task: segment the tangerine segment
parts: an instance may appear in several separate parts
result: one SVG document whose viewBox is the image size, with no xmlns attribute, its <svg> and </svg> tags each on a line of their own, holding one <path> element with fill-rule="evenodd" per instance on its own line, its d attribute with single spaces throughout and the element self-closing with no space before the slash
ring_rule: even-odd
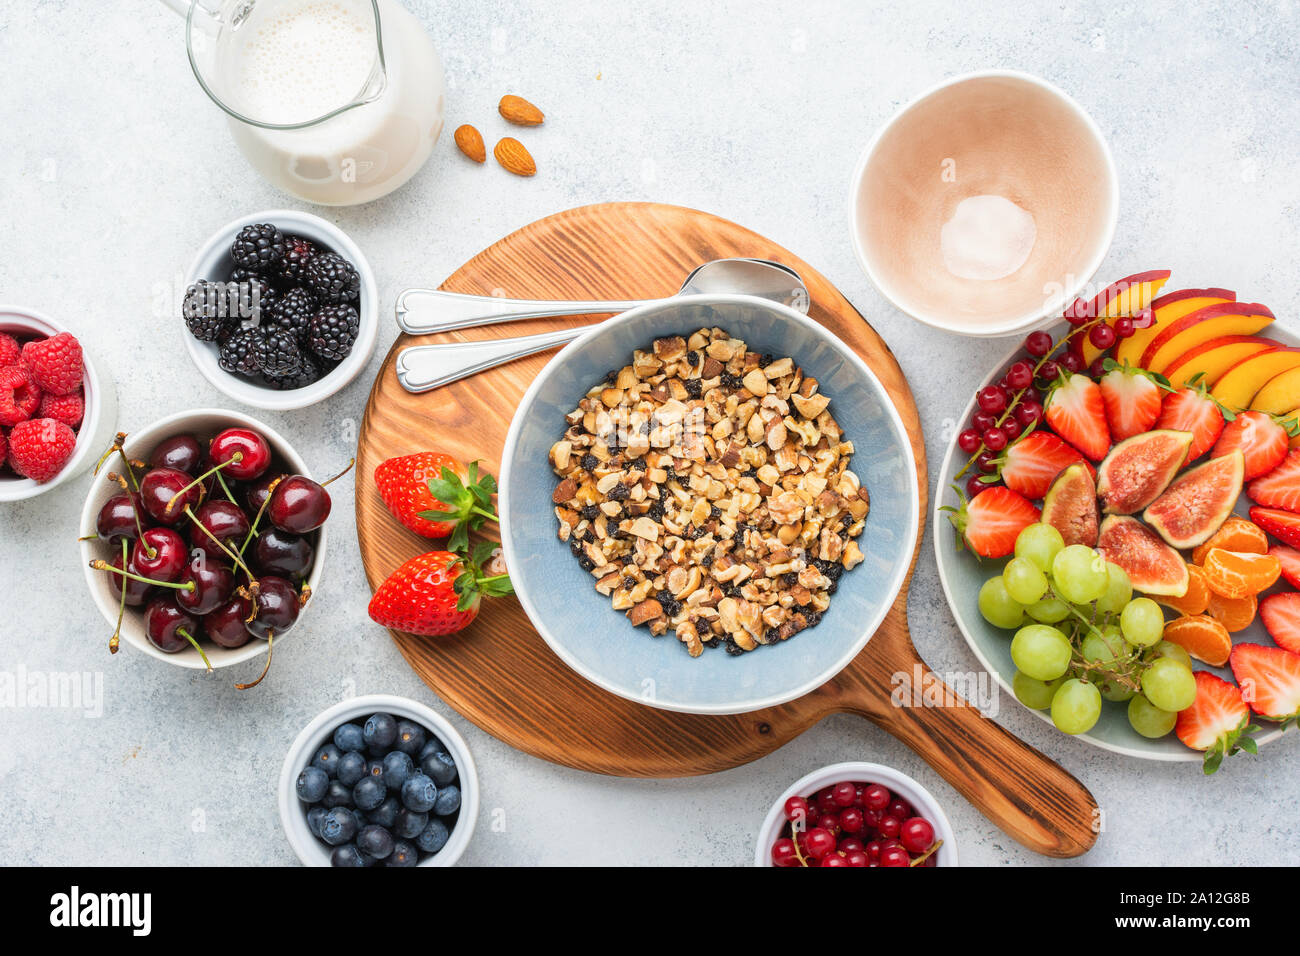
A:
<svg viewBox="0 0 1300 956">
<path fill-rule="evenodd" d="M 1206 611 L 1210 603 L 1211 593 L 1207 585 L 1204 570 L 1198 566 L 1189 564 L 1187 568 L 1188 572 L 1188 589 L 1182 597 L 1158 596 L 1155 600 L 1185 615 L 1194 616 Z"/>
<path fill-rule="evenodd" d="M 1265 532 L 1253 523 L 1236 515 L 1231 515 L 1208 540 L 1195 548 L 1192 555 L 1192 563 L 1199 565 L 1203 564 L 1210 550 L 1216 548 L 1241 553 L 1264 554 L 1268 551 L 1269 543 Z"/>
<path fill-rule="evenodd" d="M 1254 621 L 1257 610 L 1257 600 L 1254 595 L 1238 598 L 1228 598 L 1211 592 L 1207 609 L 1208 615 L 1222 624 L 1228 632 L 1233 633 L 1243 630 Z"/>
<path fill-rule="evenodd" d="M 1164 639 L 1181 646 L 1193 657 L 1212 666 L 1222 666 L 1228 662 L 1232 647 L 1231 637 L 1223 624 L 1212 618 L 1201 615 L 1180 617 L 1166 624 L 1163 634 Z"/>
<path fill-rule="evenodd" d="M 1207 553 L 1203 566 L 1207 585 L 1211 591 L 1223 597 L 1235 599 L 1257 594 L 1272 585 L 1280 575 L 1280 562 L 1275 555 L 1235 552 L 1215 547 Z"/>
</svg>

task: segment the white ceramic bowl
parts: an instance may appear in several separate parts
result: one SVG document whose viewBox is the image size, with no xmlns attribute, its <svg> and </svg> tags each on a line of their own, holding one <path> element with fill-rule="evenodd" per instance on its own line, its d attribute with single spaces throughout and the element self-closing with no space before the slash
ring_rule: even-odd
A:
<svg viewBox="0 0 1300 956">
<path fill-rule="evenodd" d="M 256 430 L 266 438 L 275 457 L 282 461 L 290 474 L 312 475 L 305 462 L 283 436 L 265 424 L 245 414 L 217 409 L 193 409 L 169 415 L 136 432 L 129 433 L 124 449 L 129 457 L 144 458 L 163 439 L 179 433 L 193 433 L 203 442 L 227 427 L 243 427 Z M 106 573 L 89 568 L 89 561 L 99 558 L 107 560 L 112 557 L 106 545 L 94 538 L 98 514 L 104 503 L 121 489 L 102 476 L 93 483 L 82 511 L 79 534 L 83 571 L 90 594 L 108 625 L 104 642 L 116 623 L 119 611 L 119 600 L 111 591 Z M 125 642 L 148 655 L 173 665 L 201 670 L 206 666 L 197 652 L 191 647 L 174 654 L 164 653 L 149 642 L 144 633 L 141 609 L 127 607 L 120 634 Z M 207 641 L 204 649 L 214 669 L 236 665 L 260 656 L 267 646 L 265 641 L 255 638 L 241 647 L 233 649 L 221 648 Z M 327 523 L 316 532 L 314 564 L 305 582 L 314 591 L 318 588 L 323 571 L 327 542 Z M 311 607 L 310 599 L 294 627 L 276 641 L 276 646 L 300 628 Z M 119 460 L 106 463 L 104 471 L 121 471 Z"/>
<path fill-rule="evenodd" d="M 858 260 L 880 293 L 900 310 L 927 325 L 964 335 L 1001 336 L 1024 332 L 1059 315 L 1088 285 L 1109 249 L 1118 221 L 1118 181 L 1113 159 L 1099 127 L 1075 100 L 1048 82 L 1023 72 L 992 70 L 957 76 L 930 88 L 901 108 L 875 135 L 862 154 L 851 182 L 849 201 L 850 231 Z M 954 273 L 947 264 L 940 235 L 961 202 L 976 196 L 996 196 L 1014 203 L 1032 216 L 1037 233 L 1023 263 L 1013 267 L 1015 247 L 981 266 L 1012 268 L 1006 276 L 979 278 L 968 262 Z M 972 256 L 984 255 L 1007 229 L 987 207 L 966 222 L 975 229 L 963 243 L 954 242 L 950 249 Z"/>
<path fill-rule="evenodd" d="M 306 823 L 307 806 L 298 799 L 295 788 L 296 778 L 309 763 L 316 750 L 331 739 L 336 727 L 379 711 L 415 721 L 440 739 L 456 762 L 462 799 L 458 818 L 447 843 L 439 852 L 422 860 L 420 866 L 443 867 L 454 865 L 468 846 L 477 820 L 480 796 L 476 767 L 466 741 L 448 721 L 425 704 L 403 697 L 380 694 L 354 698 L 335 704 L 318 715 L 301 731 L 290 746 L 281 770 L 278 788 L 279 811 L 288 841 L 302 863 L 309 866 L 330 866 L 330 847 L 313 836 Z"/>
<path fill-rule="evenodd" d="M 81 426 L 77 430 L 77 442 L 72 456 L 58 475 L 48 482 L 40 483 L 19 476 L 8 470 L 0 474 L 0 502 L 23 500 L 42 494 L 83 473 L 110 443 L 116 422 L 117 402 L 113 382 L 100 376 L 91 358 L 83 347 L 85 412 Z M 20 339 L 51 336 L 70 330 L 37 311 L 16 305 L 0 305 L 0 332 L 8 333 Z"/>
<path fill-rule="evenodd" d="M 223 370 L 218 363 L 218 350 L 216 344 L 195 339 L 178 316 L 180 331 L 192 360 L 212 385 L 235 400 L 254 407 L 280 411 L 307 407 L 329 397 L 349 384 L 366 366 L 374 350 L 378 325 L 378 303 L 376 282 L 368 261 L 359 248 L 342 230 L 318 216 L 289 209 L 270 209 L 243 216 L 223 226 L 200 248 L 185 278 L 186 288 L 198 279 L 223 280 L 233 268 L 228 249 L 243 226 L 258 223 L 271 223 L 286 233 L 301 235 L 336 252 L 355 266 L 360 276 L 360 296 L 356 305 L 360 320 L 358 337 L 351 352 L 337 367 L 316 382 L 299 389 L 280 391 Z"/>
<path fill-rule="evenodd" d="M 825 787 L 844 780 L 881 784 L 902 798 L 934 827 L 936 839 L 944 842 L 937 852 L 937 867 L 954 867 L 958 865 L 958 852 L 954 831 L 939 804 L 927 790 L 911 777 L 887 766 L 868 762 L 844 762 L 825 767 L 801 778 L 780 795 L 767 815 L 759 831 L 754 860 L 754 866 L 773 867 L 770 851 L 786 821 L 784 807 L 786 800 L 795 795 L 809 797 Z"/>
</svg>

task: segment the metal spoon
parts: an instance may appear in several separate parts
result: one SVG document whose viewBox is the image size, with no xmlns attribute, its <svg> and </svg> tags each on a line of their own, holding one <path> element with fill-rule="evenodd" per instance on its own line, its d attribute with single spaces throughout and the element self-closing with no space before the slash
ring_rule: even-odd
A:
<svg viewBox="0 0 1300 956">
<path fill-rule="evenodd" d="M 527 318 L 588 313 L 616 313 L 666 299 L 618 302 L 568 302 L 552 300 L 512 300 L 428 290 L 408 290 L 399 296 L 397 307 L 398 322 L 405 331 L 421 334 L 454 330 Z M 578 326 L 530 336 L 408 347 L 400 352 L 396 364 L 396 374 L 403 387 L 414 393 L 427 391 L 512 360 L 567 344 L 587 331 L 592 326 Z M 810 303 L 809 292 L 798 274 L 788 267 L 765 259 L 722 259 L 703 264 L 688 275 L 676 296 L 716 293 L 746 294 L 774 300 L 807 314 Z M 436 318 L 431 309 L 451 309 Z"/>
</svg>

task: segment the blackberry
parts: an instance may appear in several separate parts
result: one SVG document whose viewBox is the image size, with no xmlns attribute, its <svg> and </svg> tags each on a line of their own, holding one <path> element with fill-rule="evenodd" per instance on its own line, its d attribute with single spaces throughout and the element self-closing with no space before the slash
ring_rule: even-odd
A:
<svg viewBox="0 0 1300 956">
<path fill-rule="evenodd" d="M 590 453 L 584 454 L 580 462 L 580 467 L 589 473 L 593 473 L 600 463 L 598 458 Z"/>
<path fill-rule="evenodd" d="M 265 376 L 268 385 L 272 388 L 278 390 L 291 390 L 301 388 L 314 383 L 322 377 L 320 369 L 308 356 L 302 355 L 302 363 L 298 372 L 287 376 Z"/>
<path fill-rule="evenodd" d="M 700 398 L 702 390 L 701 380 L 697 379 L 686 379 L 684 385 L 689 398 L 696 399 Z"/>
<path fill-rule="evenodd" d="M 332 360 L 341 360 L 351 352 L 359 331 L 359 317 L 355 308 L 347 304 L 327 305 L 309 319 L 307 346 L 318 356 Z"/>
<path fill-rule="evenodd" d="M 736 375 L 724 372 L 720 377 L 720 386 L 733 390 L 739 390 L 742 386 L 742 379 Z"/>
<path fill-rule="evenodd" d="M 271 329 L 257 346 L 256 354 L 263 373 L 268 377 L 285 378 L 296 375 L 301 371 L 304 356 L 292 333 L 281 329 Z"/>
<path fill-rule="evenodd" d="M 302 271 L 302 277 L 306 284 L 323 304 L 337 304 L 357 299 L 359 295 L 360 277 L 355 267 L 337 254 L 330 252 L 323 252 L 310 257 Z"/>
<path fill-rule="evenodd" d="M 284 253 L 275 274 L 284 282 L 295 285 L 302 281 L 305 266 L 317 253 L 318 249 L 312 242 L 300 236 L 286 235 L 284 239 Z"/>
<path fill-rule="evenodd" d="M 308 291 L 300 287 L 294 287 L 287 292 L 275 302 L 270 312 L 271 326 L 291 331 L 301 345 L 307 343 L 309 322 L 318 309 L 316 301 Z"/>
<path fill-rule="evenodd" d="M 601 513 L 599 508 L 595 505 L 587 505 L 582 508 L 580 513 L 583 518 L 589 521 L 595 521 L 599 514 Z"/>
<path fill-rule="evenodd" d="M 279 265 L 285 253 L 286 247 L 284 234 L 271 223 L 249 225 L 240 230 L 231 247 L 231 256 L 236 266 L 261 275 L 271 275 Z"/>
<path fill-rule="evenodd" d="M 263 278 L 256 276 L 226 285 L 230 311 L 241 319 L 250 320 L 255 324 L 262 324 L 263 317 L 269 318 L 273 313 L 279 299 L 279 293 L 271 283 Z"/>
<path fill-rule="evenodd" d="M 217 341 L 225 338 L 233 332 L 238 324 L 238 319 L 229 310 L 225 284 L 200 279 L 188 288 L 183 298 L 182 314 L 188 329 L 195 338 L 201 341 Z"/>
<path fill-rule="evenodd" d="M 265 335 L 264 330 L 258 327 L 240 328 L 231 334 L 220 347 L 218 358 L 220 367 L 230 373 L 251 376 L 258 374 L 261 370 L 259 350 Z"/>
</svg>

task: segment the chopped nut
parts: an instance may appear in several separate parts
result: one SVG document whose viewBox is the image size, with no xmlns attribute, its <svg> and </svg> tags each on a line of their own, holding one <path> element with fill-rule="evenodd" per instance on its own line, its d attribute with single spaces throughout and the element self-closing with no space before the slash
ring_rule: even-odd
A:
<svg viewBox="0 0 1300 956">
<path fill-rule="evenodd" d="M 566 478 L 558 484 L 553 493 L 552 499 L 554 503 L 559 504 L 572 500 L 576 494 L 577 488 L 577 482 L 572 478 Z"/>
<path fill-rule="evenodd" d="M 663 608 L 657 600 L 648 599 L 642 601 L 633 607 L 628 615 L 629 619 L 634 626 L 638 626 L 663 615 Z"/>
</svg>

